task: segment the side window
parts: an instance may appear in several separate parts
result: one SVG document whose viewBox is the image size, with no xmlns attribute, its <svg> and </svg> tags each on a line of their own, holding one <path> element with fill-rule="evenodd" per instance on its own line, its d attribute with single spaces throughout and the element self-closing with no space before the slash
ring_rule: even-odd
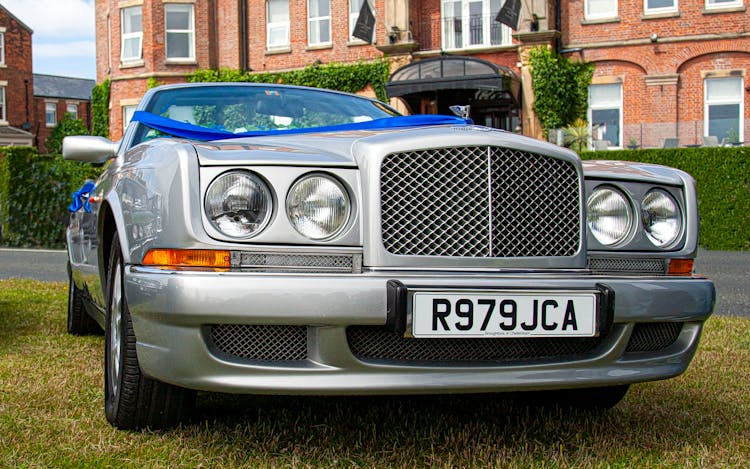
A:
<svg viewBox="0 0 750 469">
<path fill-rule="evenodd" d="M 142 56 L 142 40 L 143 36 L 142 23 L 142 11 L 140 6 L 124 8 L 121 11 L 121 29 L 122 33 L 121 60 L 124 62 L 141 60 Z"/>
<path fill-rule="evenodd" d="M 0 65 L 5 65 L 5 33 L 4 28 L 0 28 Z"/>
<path fill-rule="evenodd" d="M 124 133 L 132 118 L 134 113 L 137 106 L 135 105 L 123 105 L 122 108 L 122 114 L 123 130 Z"/>
<path fill-rule="evenodd" d="M 585 0 L 585 19 L 601 19 L 614 18 L 618 16 L 618 7 L 617 0 Z"/>
<path fill-rule="evenodd" d="M 312 46 L 319 45 L 326 45 L 331 44 L 331 17 L 330 0 L 308 0 L 308 44 Z"/>
<path fill-rule="evenodd" d="M 7 122 L 6 96 L 6 86 L 0 86 L 0 122 Z"/>
<path fill-rule="evenodd" d="M 268 0 L 266 5 L 267 7 L 267 18 L 266 16 L 267 28 L 266 34 L 267 42 L 267 48 L 270 49 L 284 48 L 290 46 L 290 31 L 289 8 L 289 4 L 288 0 Z"/>
<path fill-rule="evenodd" d="M 192 4 L 165 4 L 165 11 L 166 56 L 167 60 L 195 60 L 194 8 Z"/>
<path fill-rule="evenodd" d="M 77 119 L 78 117 L 78 106 L 75 104 L 70 103 L 66 105 L 66 112 L 69 117 L 73 119 Z"/>
<path fill-rule="evenodd" d="M 45 123 L 47 127 L 53 127 L 57 125 L 57 102 L 45 102 Z"/>
<path fill-rule="evenodd" d="M 622 84 L 612 84 L 590 85 L 589 90 L 589 121 L 592 127 L 592 139 L 597 140 L 604 140 L 609 142 L 608 147 L 622 147 Z"/>
<path fill-rule="evenodd" d="M 741 7 L 743 4 L 743 0 L 706 0 L 706 9 L 716 9 L 732 7 Z"/>
<path fill-rule="evenodd" d="M 736 143 L 744 141 L 744 131 L 743 127 L 744 103 L 743 98 L 744 92 L 743 81 L 742 77 L 730 77 L 726 78 L 710 78 L 705 80 L 704 125 L 704 135 L 709 136 L 716 136 L 719 142 L 730 143 Z"/>
<path fill-rule="evenodd" d="M 678 7 L 677 0 L 644 0 L 644 14 L 652 14 L 669 13 L 678 11 Z"/>
</svg>

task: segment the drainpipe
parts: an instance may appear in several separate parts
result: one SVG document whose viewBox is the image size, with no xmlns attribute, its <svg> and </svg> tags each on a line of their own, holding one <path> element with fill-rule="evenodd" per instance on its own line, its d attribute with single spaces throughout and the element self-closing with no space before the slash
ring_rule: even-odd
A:
<svg viewBox="0 0 750 469">
<path fill-rule="evenodd" d="M 562 46 L 562 29 L 561 8 L 561 0 L 555 0 L 555 28 L 559 33 L 556 39 L 556 52 L 560 53 Z"/>
<path fill-rule="evenodd" d="M 247 52 L 248 44 L 247 7 L 247 0 L 239 0 L 239 14 L 240 36 L 240 69 L 243 71 L 247 71 L 249 67 L 248 64 L 248 56 Z"/>
</svg>

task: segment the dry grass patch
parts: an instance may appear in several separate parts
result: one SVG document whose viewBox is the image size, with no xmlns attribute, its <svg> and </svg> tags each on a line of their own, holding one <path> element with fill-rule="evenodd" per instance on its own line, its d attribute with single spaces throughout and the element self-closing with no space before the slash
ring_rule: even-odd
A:
<svg viewBox="0 0 750 469">
<path fill-rule="evenodd" d="M 509 395 L 352 398 L 265 397 L 200 394 L 195 422 L 168 432 L 133 433 L 114 430 L 106 423 L 103 412 L 102 371 L 103 338 L 69 336 L 65 332 L 66 285 L 62 284 L 0 279 L 0 467 L 420 467 L 748 467 L 750 459 L 750 320 L 720 317 L 709 320 L 700 350 L 687 374 L 675 379 L 633 386 L 624 401 L 612 411 L 600 415 L 529 406 Z"/>
</svg>

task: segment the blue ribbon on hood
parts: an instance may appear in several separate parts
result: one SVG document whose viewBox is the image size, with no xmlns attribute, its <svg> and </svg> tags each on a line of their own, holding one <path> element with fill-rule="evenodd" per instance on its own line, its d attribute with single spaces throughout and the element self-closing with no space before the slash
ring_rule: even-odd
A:
<svg viewBox="0 0 750 469">
<path fill-rule="evenodd" d="M 67 208 L 71 212 L 76 212 L 83 208 L 86 213 L 91 213 L 91 208 L 89 198 L 91 192 L 95 187 L 95 182 L 89 181 L 85 183 L 84 182 L 83 186 L 72 195 L 73 201 L 71 205 Z"/>
<path fill-rule="evenodd" d="M 276 130 L 260 130 L 234 133 L 220 129 L 211 129 L 167 118 L 145 111 L 136 111 L 131 120 L 142 123 L 152 128 L 174 136 L 190 139 L 207 141 L 243 137 L 253 137 L 328 132 L 335 132 L 365 130 L 378 130 L 435 125 L 467 125 L 472 124 L 472 120 L 452 116 L 438 115 L 418 115 L 389 117 L 362 122 L 307 128 Z"/>
</svg>

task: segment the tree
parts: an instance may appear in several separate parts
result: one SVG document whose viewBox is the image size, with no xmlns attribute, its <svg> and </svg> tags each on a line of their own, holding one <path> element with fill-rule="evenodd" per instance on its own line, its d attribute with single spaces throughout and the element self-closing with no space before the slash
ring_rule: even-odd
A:
<svg viewBox="0 0 750 469">
<path fill-rule="evenodd" d="M 62 154 L 62 141 L 65 136 L 78 135 L 88 135 L 89 133 L 84 123 L 79 119 L 74 119 L 67 114 L 66 113 L 54 129 L 45 143 L 47 153 L 54 154 Z"/>
<path fill-rule="evenodd" d="M 534 109 L 545 131 L 551 129 L 560 128 L 568 126 L 578 119 L 585 119 L 588 106 L 588 87 L 593 76 L 594 68 L 593 64 L 582 62 L 574 62 L 544 47 L 538 47 L 530 51 L 530 58 L 532 82 L 534 93 Z"/>
</svg>

